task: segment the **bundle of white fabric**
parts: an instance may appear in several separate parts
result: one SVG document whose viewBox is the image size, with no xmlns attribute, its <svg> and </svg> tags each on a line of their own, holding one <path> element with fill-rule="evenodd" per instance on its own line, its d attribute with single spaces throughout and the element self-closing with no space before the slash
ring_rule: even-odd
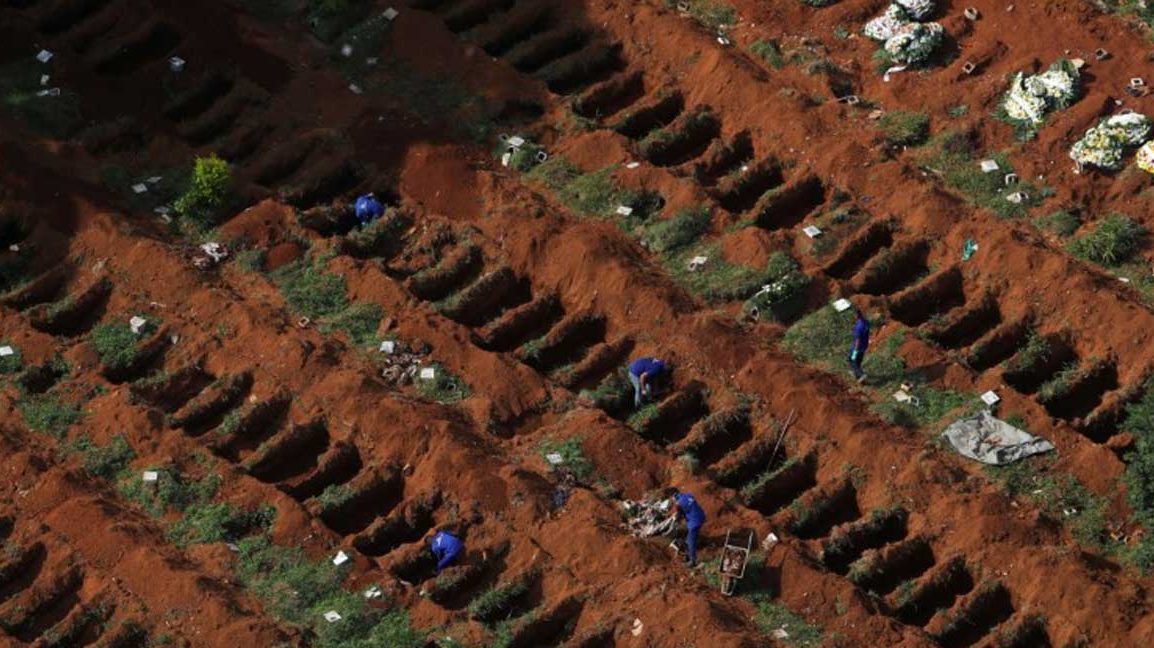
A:
<svg viewBox="0 0 1154 648">
<path fill-rule="evenodd" d="M 943 41 L 944 30 L 940 24 L 933 22 L 923 22 L 931 16 L 936 9 L 933 0 L 894 0 L 881 15 L 869 21 L 862 31 L 867 37 L 882 43 L 890 59 L 895 63 L 902 65 L 917 65 L 926 62 Z"/>
</svg>

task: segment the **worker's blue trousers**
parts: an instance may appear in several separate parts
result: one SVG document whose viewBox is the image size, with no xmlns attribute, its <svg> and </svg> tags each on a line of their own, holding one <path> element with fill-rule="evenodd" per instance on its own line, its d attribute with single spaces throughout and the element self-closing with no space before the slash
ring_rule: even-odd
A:
<svg viewBox="0 0 1154 648">
<path fill-rule="evenodd" d="M 686 541 L 687 547 L 687 556 L 689 564 L 692 566 L 696 564 L 697 552 L 696 553 L 697 543 L 700 527 L 689 527 L 688 529 Z"/>
</svg>

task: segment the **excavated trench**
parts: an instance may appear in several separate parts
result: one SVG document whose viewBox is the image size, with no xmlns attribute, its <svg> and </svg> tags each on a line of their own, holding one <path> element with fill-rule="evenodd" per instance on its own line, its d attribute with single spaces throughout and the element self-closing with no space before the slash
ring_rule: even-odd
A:
<svg viewBox="0 0 1154 648">
<path fill-rule="evenodd" d="M 655 101 L 637 108 L 622 117 L 612 129 L 631 140 L 640 140 L 651 132 L 672 123 L 684 109 L 685 105 L 683 96 L 678 92 L 671 92 L 660 97 Z"/>
<path fill-rule="evenodd" d="M 275 148 L 254 162 L 251 173 L 254 181 L 258 184 L 268 187 L 273 186 L 282 180 L 289 177 L 302 167 L 304 163 L 321 143 L 320 138 L 316 137 L 303 137 L 291 140 Z"/>
<path fill-rule="evenodd" d="M 212 107 L 217 101 L 231 92 L 235 84 L 235 77 L 220 70 L 211 70 L 194 87 L 174 97 L 163 109 L 164 116 L 175 122 L 182 122 L 196 117 L 204 113 Z"/>
<path fill-rule="evenodd" d="M 772 435 L 764 435 L 738 448 L 735 452 L 725 455 L 717 460 L 711 472 L 713 480 L 723 486 L 730 488 L 739 488 L 751 482 L 760 475 L 773 472 L 786 463 L 786 449 L 780 446 Z"/>
<path fill-rule="evenodd" d="M 137 38 L 130 38 L 110 48 L 109 54 L 97 58 L 93 70 L 98 74 L 108 76 L 121 76 L 129 74 L 149 64 L 160 60 L 177 48 L 183 40 L 181 33 L 172 26 L 162 23 L 157 23 L 150 26 L 144 34 Z"/>
<path fill-rule="evenodd" d="M 699 384 L 690 384 L 667 398 L 658 405 L 655 412 L 647 419 L 637 424 L 636 431 L 641 437 L 663 444 L 680 440 L 696 422 L 708 413 L 708 409 L 703 386 Z"/>
<path fill-rule="evenodd" d="M 66 363 L 50 362 L 39 365 L 31 366 L 24 370 L 17 378 L 17 382 L 24 391 L 31 394 L 40 394 L 46 392 L 69 372 Z"/>
<path fill-rule="evenodd" d="M 734 171 L 753 158 L 754 150 L 751 137 L 749 131 L 745 130 L 736 134 L 730 142 L 716 141 L 706 150 L 701 159 L 693 164 L 692 175 L 699 184 L 705 187 L 713 187 L 720 178 Z"/>
<path fill-rule="evenodd" d="M 587 30 L 567 27 L 558 27 L 541 32 L 509 50 L 503 59 L 523 74 L 533 74 L 548 65 L 580 50 L 590 42 L 590 34 Z"/>
<path fill-rule="evenodd" d="M 349 486 L 349 492 L 337 502 L 319 506 L 319 516 L 329 528 L 342 535 L 349 535 L 361 532 L 372 523 L 374 519 L 391 511 L 402 501 L 404 488 L 403 478 L 400 471 L 392 470 L 384 475 L 374 472 L 368 476 L 360 486 Z"/>
<path fill-rule="evenodd" d="M 714 413 L 695 424 L 683 440 L 669 448 L 673 454 L 679 455 L 688 453 L 696 457 L 701 466 L 709 467 L 752 438 L 752 428 L 749 409 L 744 407 L 736 407 Z"/>
<path fill-rule="evenodd" d="M 483 266 L 481 251 L 479 247 L 470 243 L 465 243 L 453 249 L 434 266 L 416 273 L 406 281 L 406 285 L 410 292 L 424 301 L 437 301 L 464 286 L 479 274 Z"/>
<path fill-rule="evenodd" d="M 579 359 L 594 345 L 603 340 L 606 332 L 606 317 L 598 315 L 582 313 L 565 318 L 550 330 L 539 343 L 530 348 L 522 347 L 521 354 L 522 360 L 539 371 L 546 372 Z"/>
<path fill-rule="evenodd" d="M 895 293 L 914 283 L 928 271 L 927 260 L 930 245 L 924 240 L 918 240 L 891 248 L 875 257 L 856 275 L 854 282 L 857 292 L 872 295 L 887 295 Z"/>
<path fill-rule="evenodd" d="M 847 480 L 830 492 L 823 492 L 800 503 L 800 511 L 791 527 L 793 534 L 802 539 L 815 539 L 827 536 L 833 528 L 839 524 L 855 521 L 862 517 L 857 501 L 856 492 L 852 484 Z"/>
<path fill-rule="evenodd" d="M 218 102 L 206 112 L 197 117 L 178 126 L 178 134 L 193 146 L 202 146 L 211 143 L 233 131 L 246 111 L 252 106 L 260 102 L 244 90 L 237 89 Z"/>
<path fill-rule="evenodd" d="M 755 207 L 765 194 L 774 188 L 780 186 L 784 181 L 780 164 L 776 160 L 769 159 L 758 162 L 751 166 L 743 166 L 718 181 L 714 194 L 717 201 L 726 210 L 735 214 L 742 213 Z"/>
<path fill-rule="evenodd" d="M 923 538 L 917 537 L 882 550 L 882 554 L 873 562 L 869 571 L 857 578 L 855 582 L 865 589 L 880 595 L 889 594 L 903 582 L 916 578 L 934 566 L 935 560 L 931 545 Z"/>
<path fill-rule="evenodd" d="M 36 304 L 52 301 L 57 294 L 62 290 L 72 275 L 72 271 L 67 262 L 63 262 L 38 275 L 26 283 L 5 293 L 0 299 L 0 303 L 16 310 L 26 309 Z"/>
<path fill-rule="evenodd" d="M 133 359 L 127 365 L 114 367 L 102 366 L 101 374 L 111 382 L 117 384 L 135 380 L 145 375 L 162 363 L 164 355 L 172 345 L 172 340 L 166 328 L 162 329 L 138 345 Z"/>
<path fill-rule="evenodd" d="M 1004 374 L 1003 378 L 1007 384 L 1023 394 L 1032 394 L 1066 365 L 1077 361 L 1076 353 L 1064 335 L 1051 335 L 1046 337 L 1048 352 L 1028 362 L 1025 366 L 1008 369 Z"/>
<path fill-rule="evenodd" d="M 245 371 L 219 379 L 203 393 L 193 398 L 169 418 L 169 425 L 173 428 L 182 428 L 189 435 L 195 437 L 220 424 L 225 414 L 239 404 L 252 386 L 253 380 L 251 372 Z"/>
<path fill-rule="evenodd" d="M 639 71 L 625 73 L 596 85 L 574 100 L 572 106 L 574 112 L 581 117 L 592 120 L 599 120 L 615 114 L 639 101 L 645 96 L 646 90 L 643 73 Z"/>
<path fill-rule="evenodd" d="M 1001 325 L 992 332 L 981 338 L 972 345 L 966 355 L 966 363 L 976 371 L 984 371 L 1010 358 L 1026 343 L 1031 331 L 1031 318 L 1023 317 Z"/>
<path fill-rule="evenodd" d="M 187 365 L 168 374 L 161 374 L 155 379 L 148 378 L 133 383 L 128 387 L 133 397 L 161 410 L 166 413 L 173 413 L 197 395 L 203 392 L 214 378 L 200 367 L 195 365 Z"/>
<path fill-rule="evenodd" d="M 837 573 L 843 575 L 848 571 L 849 566 L 867 550 L 880 548 L 888 544 L 902 540 L 906 537 L 908 513 L 902 508 L 893 508 L 882 511 L 875 511 L 869 518 L 858 521 L 839 530 L 822 543 L 821 560 L 828 568 Z"/>
<path fill-rule="evenodd" d="M 913 591 L 894 611 L 894 616 L 904 623 L 924 627 L 938 611 L 951 608 L 960 597 L 964 596 L 972 590 L 975 584 L 969 570 L 961 557 L 956 557 L 942 565 L 922 581 Z"/>
<path fill-rule="evenodd" d="M 302 502 L 319 495 L 328 487 L 343 484 L 352 480 L 363 467 L 359 452 L 355 446 L 343 441 L 338 441 L 316 460 L 316 467 L 310 472 L 299 477 L 291 478 L 277 484 L 279 488 L 298 501 Z"/>
<path fill-rule="evenodd" d="M 978 592 L 954 618 L 954 622 L 934 637 L 944 648 L 963 648 L 973 645 L 1004 621 L 1010 618 L 1014 611 L 1009 593 L 1000 582 Z"/>
<path fill-rule="evenodd" d="M 577 389 L 589 386 L 597 382 L 622 364 L 633 348 L 634 342 L 630 337 L 620 337 L 613 341 L 599 344 L 590 349 L 583 358 L 570 368 L 557 374 L 556 378 L 559 383 L 570 389 Z"/>
<path fill-rule="evenodd" d="M 279 192 L 282 199 L 287 203 L 300 209 L 305 209 L 320 204 L 328 204 L 355 191 L 365 179 L 361 171 L 349 158 L 327 158 L 315 164 L 309 165 L 307 169 Z"/>
<path fill-rule="evenodd" d="M 20 551 L 15 557 L 9 558 L 0 565 L 0 603 L 3 603 L 17 594 L 26 590 L 39 578 L 47 558 L 47 551 L 43 543 L 37 542 L 31 546 Z"/>
<path fill-rule="evenodd" d="M 1118 387 L 1117 366 L 1112 362 L 1100 362 L 1082 372 L 1076 381 L 1052 398 L 1043 400 L 1043 405 L 1050 414 L 1062 419 L 1071 420 L 1086 416 L 1100 404 L 1105 393 Z"/>
<path fill-rule="evenodd" d="M 831 277 L 838 279 L 848 279 L 858 272 L 867 262 L 882 250 L 890 247 L 893 243 L 894 223 L 890 221 L 880 221 L 871 223 L 862 231 L 856 235 L 845 244 L 835 258 L 825 266 L 824 272 Z"/>
<path fill-rule="evenodd" d="M 899 321 L 911 327 L 919 326 L 938 313 L 944 313 L 965 303 L 962 274 L 960 268 L 954 267 L 937 274 L 893 297 L 889 305 L 890 313 Z"/>
<path fill-rule="evenodd" d="M 78 567 L 68 567 L 63 573 L 51 575 L 51 583 L 36 589 L 19 601 L 10 614 L 0 618 L 0 626 L 9 634 L 25 642 L 32 642 L 51 627 L 65 618 L 70 610 L 79 603 L 79 590 L 83 583 L 83 574 Z"/>
<path fill-rule="evenodd" d="M 292 425 L 288 430 L 273 437 L 245 461 L 246 470 L 256 478 L 266 483 L 274 483 L 286 480 L 315 468 L 318 459 L 329 446 L 329 436 L 327 427 L 322 420 L 317 420 L 301 425 Z"/>
<path fill-rule="evenodd" d="M 482 276 L 473 283 L 440 303 L 440 310 L 446 317 L 470 327 L 481 326 L 494 319 L 504 310 L 528 302 L 532 296 L 528 281 L 518 276 L 507 265 Z"/>
<path fill-rule="evenodd" d="M 555 293 L 551 293 L 505 312 L 484 329 L 475 333 L 475 342 L 482 348 L 493 351 L 504 352 L 512 350 L 527 340 L 533 339 L 549 331 L 562 315 L 563 311 L 559 299 Z"/>
<path fill-rule="evenodd" d="M 401 511 L 395 511 L 387 517 L 376 521 L 363 533 L 352 540 L 354 547 L 360 552 L 368 556 L 377 557 L 389 554 L 400 546 L 420 540 L 434 525 L 433 515 L 442 502 L 441 492 L 437 491 L 418 498 L 406 504 Z"/>
<path fill-rule="evenodd" d="M 584 604 L 580 598 L 573 597 L 565 600 L 548 610 L 528 620 L 513 630 L 512 637 L 507 644 L 508 648 L 535 648 L 560 645 L 572 634 Z"/>
<path fill-rule="evenodd" d="M 462 3 L 456 3 L 442 15 L 442 19 L 448 29 L 456 35 L 483 24 L 495 14 L 509 10 L 516 4 L 516 0 L 469 0 Z"/>
<path fill-rule="evenodd" d="M 78 292 L 54 303 L 37 305 L 27 311 L 31 325 L 39 331 L 53 335 L 73 336 L 81 334 L 89 330 L 103 317 L 107 303 L 113 287 L 111 282 L 106 277 L 102 277 Z"/>
<path fill-rule="evenodd" d="M 674 131 L 671 136 L 647 146 L 644 152 L 645 158 L 654 165 L 666 167 L 682 164 L 698 157 L 704 153 L 715 139 L 721 135 L 721 121 L 706 109 L 683 117 L 680 123 L 675 123 L 671 127 Z"/>
<path fill-rule="evenodd" d="M 502 57 L 519 44 L 530 39 L 548 28 L 552 20 L 552 7 L 542 3 L 535 3 L 527 6 L 524 10 L 515 9 L 506 17 L 499 21 L 494 21 L 490 25 L 478 27 L 470 36 L 474 41 L 479 43 L 484 51 L 491 56 L 497 58 Z"/>
<path fill-rule="evenodd" d="M 569 95 L 605 79 L 625 68 L 620 55 L 621 45 L 598 44 L 593 45 L 573 54 L 557 60 L 538 70 L 536 76 L 543 81 L 551 92 L 558 95 Z"/>
<path fill-rule="evenodd" d="M 936 344 L 944 348 L 953 349 L 964 347 L 972 344 L 1000 324 L 1002 320 L 999 306 L 997 300 L 991 294 L 986 294 L 976 306 L 966 310 L 942 325 L 933 328 L 927 332 L 927 337 Z"/>
<path fill-rule="evenodd" d="M 234 463 L 240 461 L 244 455 L 256 448 L 265 440 L 277 432 L 287 417 L 292 398 L 287 392 L 280 392 L 267 399 L 253 404 L 241 417 L 235 428 L 224 436 L 213 440 L 210 446 L 216 453 Z"/>
<path fill-rule="evenodd" d="M 767 193 L 757 206 L 756 225 L 767 230 L 789 229 L 799 224 L 811 213 L 825 202 L 825 186 L 817 176 L 807 176 L 797 181 L 793 182 L 773 193 Z"/>
<path fill-rule="evenodd" d="M 749 507 L 765 515 L 773 515 L 816 486 L 816 455 L 810 454 L 796 460 L 787 461 L 779 467 L 750 483 L 742 487 L 741 493 L 744 500 Z"/>
</svg>

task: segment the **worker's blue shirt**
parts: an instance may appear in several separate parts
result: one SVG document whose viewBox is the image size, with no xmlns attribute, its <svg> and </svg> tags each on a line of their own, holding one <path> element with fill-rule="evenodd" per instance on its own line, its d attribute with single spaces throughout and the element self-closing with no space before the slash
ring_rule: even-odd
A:
<svg viewBox="0 0 1154 648">
<path fill-rule="evenodd" d="M 430 542 L 430 547 L 434 555 L 439 561 L 452 558 L 460 554 L 463 549 L 463 543 L 456 536 L 444 531 L 440 531 L 433 536 Z"/>
<path fill-rule="evenodd" d="M 692 528 L 696 528 L 700 527 L 704 524 L 706 517 L 704 512 L 693 496 L 687 493 L 679 493 L 676 499 L 678 508 L 686 516 L 687 527 Z"/>
<path fill-rule="evenodd" d="M 355 203 L 355 213 L 357 218 L 362 224 L 366 224 L 383 215 L 384 211 L 383 205 L 374 197 L 370 195 L 363 195 L 358 198 Z"/>
<path fill-rule="evenodd" d="M 651 376 L 655 376 L 665 371 L 666 367 L 665 363 L 658 359 L 646 357 L 635 359 L 629 366 L 629 372 L 633 375 L 639 377 L 643 374 L 648 374 Z"/>
<path fill-rule="evenodd" d="M 870 338 L 870 326 L 867 320 L 863 319 L 858 319 L 855 323 L 853 330 L 854 348 L 858 349 L 864 353 L 868 349 Z"/>
</svg>

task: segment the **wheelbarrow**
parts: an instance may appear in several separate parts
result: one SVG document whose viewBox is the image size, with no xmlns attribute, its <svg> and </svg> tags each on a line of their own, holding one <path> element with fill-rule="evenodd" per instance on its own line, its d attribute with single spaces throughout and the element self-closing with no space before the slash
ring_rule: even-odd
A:
<svg viewBox="0 0 1154 648">
<path fill-rule="evenodd" d="M 736 590 L 738 581 L 744 577 L 746 568 L 750 555 L 754 538 L 753 530 L 749 532 L 746 545 L 735 544 L 732 538 L 732 530 L 727 532 L 719 566 L 720 578 L 720 590 L 723 595 L 732 596 Z"/>
</svg>

